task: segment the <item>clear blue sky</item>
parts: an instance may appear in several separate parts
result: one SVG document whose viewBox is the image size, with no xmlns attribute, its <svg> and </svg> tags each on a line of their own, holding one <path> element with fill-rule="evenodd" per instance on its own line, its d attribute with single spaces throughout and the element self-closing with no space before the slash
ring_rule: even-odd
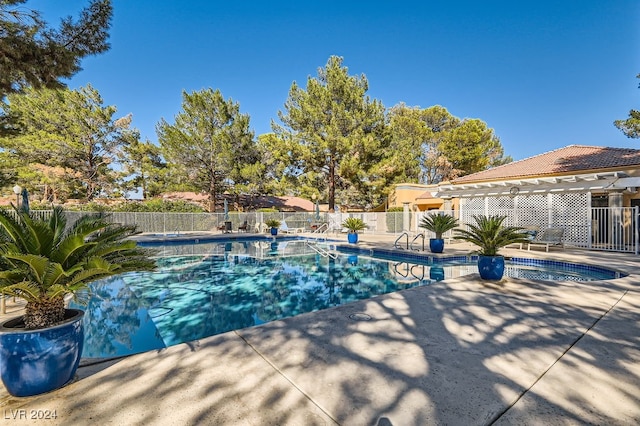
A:
<svg viewBox="0 0 640 426">
<path fill-rule="evenodd" d="M 640 140 L 628 139 L 612 124 L 615 119 L 625 119 L 632 108 L 640 109 L 640 78 L 640 2 L 636 0 L 445 0 L 365 1 L 331 0 L 317 1 L 115 0 L 109 52 L 83 60 L 83 70 L 67 83 L 72 89 L 91 83 L 102 95 L 106 104 L 116 105 L 119 116 L 133 113 L 133 124 L 148 140 L 157 141 L 155 126 L 162 117 L 171 123 L 181 107 L 181 92 L 212 88 L 240 103 L 241 112 L 249 114 L 255 135 L 270 132 L 270 124 L 284 104 L 293 80 L 304 87 L 309 76 L 315 76 L 331 55 L 342 56 L 350 74 L 365 74 L 369 82 L 369 95 L 389 107 L 401 102 L 422 108 L 441 104 L 457 117 L 480 118 L 498 135 L 507 155 L 520 159 L 572 144 L 640 148 Z M 45 19 L 57 25 L 59 16 L 76 15 L 87 0 L 31 0 L 27 5 L 44 12 Z"/>
</svg>

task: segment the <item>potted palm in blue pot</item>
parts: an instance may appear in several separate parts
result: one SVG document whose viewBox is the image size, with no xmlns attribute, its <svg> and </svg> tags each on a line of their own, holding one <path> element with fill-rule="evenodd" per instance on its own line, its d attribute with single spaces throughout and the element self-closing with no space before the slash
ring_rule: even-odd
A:
<svg viewBox="0 0 640 426">
<path fill-rule="evenodd" d="M 358 241 L 358 236 L 357 232 L 363 230 L 367 228 L 367 226 L 363 220 L 359 218 L 353 217 L 349 217 L 342 223 L 342 227 L 348 229 L 348 242 L 355 245 Z"/>
<path fill-rule="evenodd" d="M 472 216 L 476 224 L 468 224 L 468 230 L 462 229 L 456 229 L 455 239 L 464 240 L 473 244 L 479 247 L 478 254 L 478 269 L 481 278 L 487 280 L 498 280 L 502 279 L 504 272 L 504 257 L 499 254 L 499 249 L 511 244 L 527 242 L 527 234 L 523 233 L 523 228 L 502 225 L 507 216 L 491 215 L 493 216 Z"/>
<path fill-rule="evenodd" d="M 281 223 L 279 220 L 275 219 L 270 219 L 265 221 L 265 225 L 270 228 L 270 231 L 271 235 L 276 236 Z"/>
<path fill-rule="evenodd" d="M 455 228 L 458 224 L 457 219 L 447 214 L 429 213 L 428 215 L 422 218 L 419 224 L 419 227 L 435 233 L 435 238 L 430 238 L 429 245 L 431 253 L 442 253 L 444 248 L 444 239 L 441 237 L 444 233 Z"/>
<path fill-rule="evenodd" d="M 152 270 L 156 262 L 150 257 L 152 252 L 138 247 L 136 242 L 127 238 L 135 233 L 135 226 L 127 226 L 110 223 L 104 214 L 85 215 L 68 227 L 63 210 L 58 207 L 53 210 L 50 218 L 46 220 L 35 218 L 25 211 L 0 209 L 0 293 L 23 299 L 27 302 L 24 315 L 0 323 L 0 376 L 9 393 L 15 396 L 29 396 L 47 392 L 63 386 L 73 378 L 81 357 L 84 335 L 82 322 L 84 311 L 64 308 L 67 296 L 78 296 L 86 292 L 88 285 L 95 280 L 130 271 Z"/>
</svg>

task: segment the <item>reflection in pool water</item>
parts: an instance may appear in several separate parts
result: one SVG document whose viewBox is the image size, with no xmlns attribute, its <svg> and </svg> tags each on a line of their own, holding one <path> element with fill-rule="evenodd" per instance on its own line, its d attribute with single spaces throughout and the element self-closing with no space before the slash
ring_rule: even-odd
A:
<svg viewBox="0 0 640 426">
<path fill-rule="evenodd" d="M 376 259 L 355 254 L 339 254 L 335 257 L 323 256 L 301 241 L 269 242 L 252 241 L 216 243 L 199 254 L 174 255 L 175 250 L 188 251 L 194 248 L 184 246 L 172 247 L 169 256 L 158 258 L 159 270 L 155 272 L 131 273 L 92 283 L 92 295 L 85 309 L 85 347 L 82 357 L 106 357 L 126 355 L 164 347 L 262 323 L 327 308 L 453 277 L 477 272 L 476 264 L 437 264 L 433 265 Z M 533 275 L 537 279 L 568 279 L 565 271 L 561 278 L 539 268 L 507 266 L 507 274 L 519 276 Z"/>
<path fill-rule="evenodd" d="M 335 259 L 315 253 L 283 258 L 278 257 L 259 259 L 237 254 L 210 256 L 193 256 L 159 259 L 160 271 L 153 273 L 131 273 L 98 282 L 92 286 L 92 296 L 86 310 L 86 341 L 83 357 L 118 356 L 172 345 L 299 314 L 323 309 L 418 285 L 430 284 L 428 280 L 408 279 L 398 275 L 402 280 L 394 279 L 394 266 L 388 262 L 343 255 Z"/>
</svg>

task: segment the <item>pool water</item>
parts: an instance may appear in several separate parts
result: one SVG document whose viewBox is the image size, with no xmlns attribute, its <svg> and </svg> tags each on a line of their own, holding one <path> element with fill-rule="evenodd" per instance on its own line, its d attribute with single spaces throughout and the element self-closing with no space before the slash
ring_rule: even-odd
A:
<svg viewBox="0 0 640 426">
<path fill-rule="evenodd" d="M 85 310 L 85 342 L 83 358 L 99 358 L 127 355 L 165 347 L 308 312 L 320 310 L 416 286 L 427 285 L 444 279 L 478 272 L 474 262 L 422 263 L 416 260 L 381 259 L 350 253 L 337 253 L 326 257 L 303 241 L 272 242 L 260 240 L 217 243 L 205 245 L 179 245 L 163 248 L 158 259 L 159 268 L 156 272 L 128 273 L 91 284 L 91 296 Z M 611 279 L 604 272 L 542 268 L 538 265 L 528 265 L 524 258 L 519 265 L 507 265 L 505 275 L 533 279 L 560 280 Z"/>
</svg>

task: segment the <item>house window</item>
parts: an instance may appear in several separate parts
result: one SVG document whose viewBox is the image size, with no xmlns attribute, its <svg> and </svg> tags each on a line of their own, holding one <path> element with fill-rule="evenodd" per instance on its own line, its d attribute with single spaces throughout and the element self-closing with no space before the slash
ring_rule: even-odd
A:
<svg viewBox="0 0 640 426">
<path fill-rule="evenodd" d="M 608 196 L 604 195 L 592 195 L 591 200 L 591 207 L 608 207 Z"/>
</svg>

